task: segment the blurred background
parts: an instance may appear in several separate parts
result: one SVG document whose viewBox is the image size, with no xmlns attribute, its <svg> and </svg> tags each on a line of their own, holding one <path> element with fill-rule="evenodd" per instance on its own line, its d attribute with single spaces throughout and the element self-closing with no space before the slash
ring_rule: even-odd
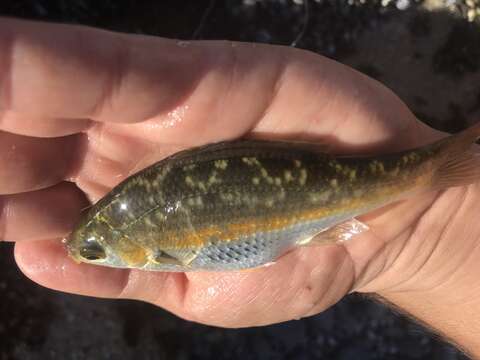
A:
<svg viewBox="0 0 480 360">
<path fill-rule="evenodd" d="M 419 118 L 434 127 L 449 132 L 459 131 L 480 118 L 480 0 L 195 0 L 184 1 L 84 0 L 18 0 L 13 2 L 0 2 L 0 15 L 59 22 L 82 24 L 125 32 L 186 39 L 224 39 L 279 44 L 307 49 L 329 57 L 351 66 L 384 83 L 403 99 Z M 213 328 L 187 322 L 151 305 L 136 302 L 102 300 L 58 293 L 39 287 L 24 277 L 15 267 L 10 244 L 0 243 L 0 360 L 25 359 L 327 359 L 468 359 L 431 333 L 385 307 L 358 295 L 351 295 L 324 313 L 310 318 L 267 327 L 237 330 Z"/>
</svg>

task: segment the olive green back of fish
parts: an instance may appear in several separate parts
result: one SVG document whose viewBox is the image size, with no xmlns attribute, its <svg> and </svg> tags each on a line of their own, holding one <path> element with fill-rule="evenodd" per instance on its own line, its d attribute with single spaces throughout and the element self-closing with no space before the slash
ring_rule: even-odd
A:
<svg viewBox="0 0 480 360">
<path fill-rule="evenodd" d="M 435 154 L 425 151 L 416 151 L 377 158 L 366 158 L 351 157 L 335 158 L 315 150 L 312 146 L 284 143 L 257 141 L 241 141 L 233 143 L 218 144 L 178 154 L 147 169 L 123 183 L 97 205 L 93 212 L 103 209 L 95 215 L 109 226 L 146 243 L 163 241 L 164 246 L 189 246 L 192 241 L 203 241 L 201 233 L 213 225 L 222 230 L 231 224 L 268 223 L 273 219 L 292 221 L 307 216 L 317 217 L 354 209 L 371 207 L 371 203 L 383 202 L 413 186 L 417 182 L 427 181 L 429 157 Z"/>
</svg>

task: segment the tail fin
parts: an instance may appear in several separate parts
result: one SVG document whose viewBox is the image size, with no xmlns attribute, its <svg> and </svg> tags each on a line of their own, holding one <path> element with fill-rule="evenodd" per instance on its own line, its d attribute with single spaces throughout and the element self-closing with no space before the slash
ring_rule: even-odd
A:
<svg viewBox="0 0 480 360">
<path fill-rule="evenodd" d="M 440 153 L 440 157 L 434 182 L 434 187 L 442 188 L 465 185 L 473 183 L 480 180 L 480 148 L 474 144 L 480 136 L 480 122 L 463 131 L 440 141 L 436 144 Z"/>
</svg>

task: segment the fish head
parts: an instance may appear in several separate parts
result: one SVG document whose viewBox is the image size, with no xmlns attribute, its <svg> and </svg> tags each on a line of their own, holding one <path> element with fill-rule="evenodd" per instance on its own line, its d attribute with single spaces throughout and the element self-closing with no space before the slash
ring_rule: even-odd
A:
<svg viewBox="0 0 480 360">
<path fill-rule="evenodd" d="M 144 250 L 129 239 L 119 230 L 113 229 L 104 222 L 100 220 L 94 219 L 82 224 L 79 224 L 69 236 L 65 240 L 67 250 L 70 257 L 78 263 L 87 263 L 106 266 L 124 268 L 135 266 L 140 266 L 146 262 L 146 254 Z"/>
<path fill-rule="evenodd" d="M 69 255 L 77 262 L 85 262 L 99 264 L 103 262 L 108 262 L 109 258 L 106 243 L 106 238 L 114 235 L 111 231 L 107 233 L 107 227 L 100 222 L 93 220 L 82 224 L 79 224 L 69 236 L 65 240 L 67 250 Z"/>
</svg>

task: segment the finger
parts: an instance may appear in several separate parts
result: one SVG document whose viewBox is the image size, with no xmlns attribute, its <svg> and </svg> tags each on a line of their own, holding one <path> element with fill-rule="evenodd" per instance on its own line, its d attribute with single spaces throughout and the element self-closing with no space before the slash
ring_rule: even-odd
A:
<svg viewBox="0 0 480 360">
<path fill-rule="evenodd" d="M 237 137 L 254 128 L 259 133 L 316 137 L 325 136 L 333 137 L 340 143 L 362 146 L 388 141 L 390 145 L 398 141 L 398 147 L 412 146 L 422 141 L 413 115 L 382 85 L 338 63 L 310 53 L 278 47 L 220 42 L 194 42 L 187 44 L 165 39 L 119 34 L 82 27 L 38 23 L 6 19 L 0 22 L 1 33 L 0 80 L 4 84 L 0 99 L 0 108 L 54 118 L 90 118 L 100 121 L 121 123 L 147 121 L 129 127 L 119 124 L 111 127 L 113 131 L 151 141 L 190 145 Z"/>
<path fill-rule="evenodd" d="M 10 194 L 35 190 L 48 187 L 57 183 L 68 177 L 74 166 L 78 165 L 79 157 L 82 151 L 81 144 L 81 138 L 78 136 L 72 136 L 48 139 L 35 138 L 16 135 L 0 131 L 0 194 Z"/>
<path fill-rule="evenodd" d="M 128 272 L 121 270 L 83 265 L 78 265 L 65 256 L 65 250 L 59 238 L 58 240 L 48 240 L 24 242 L 17 242 L 15 245 L 15 258 L 18 265 L 26 276 L 44 286 L 61 291 L 74 292 L 83 295 L 93 295 L 97 297 L 113 297 L 120 293 L 123 284 L 128 276 Z M 97 291 L 93 294 L 90 290 L 92 287 Z"/>
<path fill-rule="evenodd" d="M 36 116 L 23 115 L 20 113 L 10 111 L 6 111 L 0 114 L 0 130 L 21 135 L 40 137 L 59 137 L 74 134 L 86 130 L 92 125 L 92 121 L 84 119 L 63 119 L 47 118 Z"/>
<path fill-rule="evenodd" d="M 149 119 L 154 120 L 150 127 L 161 133 L 180 127 L 182 134 L 194 140 L 205 139 L 211 132 L 203 125 L 208 124 L 216 129 L 218 137 L 234 136 L 246 131 L 263 112 L 274 90 L 274 85 L 282 66 L 283 59 L 279 56 L 272 56 L 279 48 L 254 48 L 249 45 L 238 45 L 238 49 L 229 43 L 213 42 L 194 43 L 186 47 L 175 41 L 157 38 L 118 34 L 83 27 L 2 19 L 0 23 L 0 80 L 2 84 L 0 96 L 0 109 L 53 118 L 89 118 L 100 121 L 115 122 L 137 122 Z M 173 140 L 186 143 L 187 139 L 180 137 Z M 197 131 L 196 137 L 187 133 L 193 129 Z"/>
<path fill-rule="evenodd" d="M 58 238 L 64 237 L 72 228 L 77 221 L 82 208 L 86 207 L 88 203 L 79 189 L 71 183 L 63 183 L 46 189 L 19 194 L 3 196 L 0 197 L 0 241 L 19 241 Z"/>
<path fill-rule="evenodd" d="M 264 137 L 291 138 L 298 140 L 324 140 L 330 149 L 339 153 L 356 153 L 383 150 L 387 147 L 390 152 L 426 143 L 432 139 L 432 129 L 416 120 L 407 107 L 387 88 L 382 84 L 341 64 L 313 56 L 299 56 L 286 66 L 282 76 L 282 81 L 270 103 L 268 109 L 253 131 Z"/>
<path fill-rule="evenodd" d="M 77 26 L 39 23 L 8 19 L 1 19 L 1 77 L 4 85 L 1 100 L 2 108 L 22 112 L 30 112 L 51 117 L 93 118 L 97 120 L 128 122 L 143 120 L 172 109 L 192 91 L 200 77 L 204 77 L 201 86 L 206 90 L 216 87 L 216 83 L 230 77 L 232 71 L 225 71 L 225 65 L 233 65 L 231 54 L 218 52 L 215 46 L 195 46 L 183 47 L 176 42 L 164 39 L 119 34 Z M 204 103 L 214 101 L 211 91 L 200 91 L 197 101 Z M 264 69 L 269 73 L 273 72 L 265 64 Z M 217 70 L 217 64 L 223 65 Z"/>
<path fill-rule="evenodd" d="M 155 146 L 144 140 L 129 136 L 129 134 L 119 134 L 111 131 L 110 127 L 99 124 L 88 130 L 88 138 L 87 149 L 80 165 L 72 175 L 72 179 L 89 196 L 90 200 L 94 201 L 103 195 L 122 180 L 128 176 L 142 169 L 146 166 L 174 152 L 179 150 L 179 147 L 171 146 Z"/>
<path fill-rule="evenodd" d="M 138 286 L 151 289 L 150 295 L 160 297 L 170 304 L 177 304 L 177 309 L 180 308 L 184 274 L 178 273 L 148 272 L 119 269 L 75 263 L 67 256 L 66 251 L 60 240 L 47 240 L 44 241 L 17 242 L 15 246 L 15 258 L 19 267 L 25 275 L 34 281 L 46 287 L 61 291 L 97 297 L 116 298 L 122 296 L 124 290 L 128 283 L 134 281 Z M 131 279 L 140 279 L 142 283 L 136 281 Z"/>
<path fill-rule="evenodd" d="M 15 249 L 16 261 L 23 272 L 34 281 L 44 286 L 57 290 L 92 296 L 129 298 L 151 302 L 190 320 L 219 326 L 234 327 L 261 325 L 303 317 L 313 312 L 319 312 L 336 302 L 348 292 L 353 280 L 352 265 L 344 251 L 339 246 L 303 249 L 285 255 L 273 266 L 238 272 L 216 273 L 172 273 L 119 270 L 83 264 L 78 265 L 68 258 L 61 244 L 57 241 L 17 243 Z"/>
</svg>

